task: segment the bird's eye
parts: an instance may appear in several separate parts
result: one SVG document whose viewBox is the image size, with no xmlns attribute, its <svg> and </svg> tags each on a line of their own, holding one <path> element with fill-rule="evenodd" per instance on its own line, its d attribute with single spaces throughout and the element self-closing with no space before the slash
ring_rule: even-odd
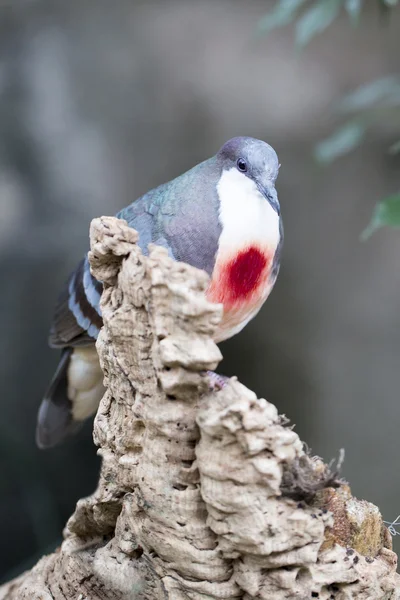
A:
<svg viewBox="0 0 400 600">
<path fill-rule="evenodd" d="M 246 161 L 242 158 L 239 158 L 237 161 L 237 166 L 239 171 L 244 172 L 248 171 L 247 170 L 247 165 Z"/>
</svg>

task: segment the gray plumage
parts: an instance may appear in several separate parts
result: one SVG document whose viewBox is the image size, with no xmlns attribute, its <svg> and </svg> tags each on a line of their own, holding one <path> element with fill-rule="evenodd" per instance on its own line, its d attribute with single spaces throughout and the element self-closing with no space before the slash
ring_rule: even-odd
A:
<svg viewBox="0 0 400 600">
<path fill-rule="evenodd" d="M 198 165 L 177 178 L 150 191 L 133 204 L 118 213 L 117 217 L 124 219 L 139 232 L 139 245 L 144 253 L 147 254 L 147 247 L 150 242 L 166 246 L 174 260 L 186 262 L 204 270 L 211 276 L 214 264 L 221 228 L 218 218 L 218 198 L 216 186 L 221 172 L 221 165 L 215 157 Z"/>
</svg>

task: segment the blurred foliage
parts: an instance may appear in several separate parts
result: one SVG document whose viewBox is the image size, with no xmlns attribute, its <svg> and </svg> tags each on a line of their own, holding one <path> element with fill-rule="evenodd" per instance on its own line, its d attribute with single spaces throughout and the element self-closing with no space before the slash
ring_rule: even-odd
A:
<svg viewBox="0 0 400 600">
<path fill-rule="evenodd" d="M 362 235 L 362 239 L 366 239 L 375 231 L 381 227 L 386 225 L 400 228 L 400 193 L 397 193 L 386 198 L 376 206 L 372 216 L 371 222 Z"/>
<path fill-rule="evenodd" d="M 393 124 L 400 121 L 400 76 L 388 76 L 373 81 L 361 86 L 343 98 L 336 109 L 339 115 L 348 119 L 345 124 L 341 126 L 330 136 L 318 144 L 315 149 L 315 158 L 322 163 L 328 163 L 356 148 L 364 138 L 368 128 L 384 120 L 389 121 Z M 400 152 L 400 139 L 390 146 L 389 153 L 394 154 Z"/>
<path fill-rule="evenodd" d="M 369 128 L 384 121 L 394 125 L 400 122 L 400 76 L 390 75 L 378 79 L 361 86 L 343 98 L 337 108 L 338 116 L 345 121 L 328 137 L 317 144 L 314 151 L 314 158 L 321 164 L 327 164 L 357 148 L 363 141 Z M 258 28 L 259 32 L 265 35 L 278 28 L 293 24 L 295 29 L 295 40 L 298 48 L 303 48 L 318 34 L 326 30 L 336 19 L 342 11 L 346 12 L 352 25 L 357 26 L 367 1 L 369 5 L 374 1 L 381 15 L 386 15 L 398 5 L 400 0 L 278 0 L 272 10 L 259 21 Z M 364 240 L 380 227 L 386 225 L 400 228 L 400 193 L 389 196 L 378 204 L 374 211 L 371 222 L 362 235 Z M 388 151 L 391 155 L 400 153 L 400 140 L 393 142 Z"/>
<path fill-rule="evenodd" d="M 278 0 L 273 9 L 258 22 L 258 29 L 260 33 L 266 34 L 275 29 L 294 23 L 295 27 L 295 38 L 298 46 L 303 47 L 309 43 L 313 37 L 327 29 L 335 20 L 343 9 L 346 12 L 352 25 L 358 25 L 363 7 L 367 4 L 375 2 L 381 14 L 385 15 L 398 4 L 400 0 Z"/>
</svg>

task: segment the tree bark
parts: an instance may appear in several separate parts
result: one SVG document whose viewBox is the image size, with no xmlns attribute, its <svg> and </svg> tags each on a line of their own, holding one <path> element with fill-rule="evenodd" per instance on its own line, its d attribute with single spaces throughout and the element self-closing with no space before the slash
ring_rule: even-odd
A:
<svg viewBox="0 0 400 600">
<path fill-rule="evenodd" d="M 208 370 L 215 369 L 222 357 L 212 338 L 223 310 L 205 299 L 208 275 L 185 264 L 174 262 L 163 248 L 151 246 L 148 258 L 137 247 L 137 233 L 119 219 L 105 217 L 92 221 L 90 262 L 94 276 L 105 283 L 101 304 L 104 326 L 96 343 L 107 389 L 94 422 L 94 439 L 103 460 L 98 487 L 92 496 L 78 501 L 76 509 L 66 525 L 63 544 L 57 552 L 44 558 L 30 571 L 0 588 L 0 600 L 57 600 L 166 599 L 180 600 L 227 599 L 280 599 L 393 600 L 400 598 L 400 580 L 396 572 L 397 558 L 391 549 L 391 540 L 378 509 L 370 503 L 354 499 L 347 484 L 341 482 L 319 458 L 308 456 L 299 438 L 274 407 L 232 378 L 222 389 L 210 391 Z"/>
</svg>

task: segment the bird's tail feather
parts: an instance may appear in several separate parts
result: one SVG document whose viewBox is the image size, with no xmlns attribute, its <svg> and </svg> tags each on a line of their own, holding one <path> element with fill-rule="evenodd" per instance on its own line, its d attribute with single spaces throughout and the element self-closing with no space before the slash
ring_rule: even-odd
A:
<svg viewBox="0 0 400 600">
<path fill-rule="evenodd" d="M 36 434 L 36 442 L 39 448 L 43 449 L 52 447 L 63 441 L 66 436 L 73 433 L 80 428 L 82 423 L 73 420 L 71 411 L 72 407 L 72 403 L 68 397 L 68 384 L 67 380 L 68 370 L 73 349 L 67 348 L 63 350 L 60 362 L 40 406 L 38 414 Z"/>
</svg>

